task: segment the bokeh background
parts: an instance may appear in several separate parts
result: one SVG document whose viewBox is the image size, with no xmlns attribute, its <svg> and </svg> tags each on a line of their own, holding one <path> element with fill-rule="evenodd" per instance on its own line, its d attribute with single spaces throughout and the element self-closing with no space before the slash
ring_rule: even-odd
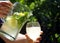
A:
<svg viewBox="0 0 60 43">
<path fill-rule="evenodd" d="M 24 5 L 25 5 L 30 8 L 30 9 L 33 13 L 33 14 L 38 20 L 41 26 L 42 30 L 44 33 L 43 32 L 41 43 L 60 43 L 60 0 L 10 0 L 12 3 L 19 2 Z M 21 31 L 22 34 L 25 34 L 26 32 L 24 29 L 26 24 L 25 24 Z"/>
</svg>

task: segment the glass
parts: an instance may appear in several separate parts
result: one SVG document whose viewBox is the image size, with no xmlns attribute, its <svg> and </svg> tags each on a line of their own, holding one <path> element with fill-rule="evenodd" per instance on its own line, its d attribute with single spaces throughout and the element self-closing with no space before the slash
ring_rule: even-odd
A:
<svg viewBox="0 0 60 43">
<path fill-rule="evenodd" d="M 40 36 L 40 34 L 41 28 L 39 23 L 37 22 L 28 22 L 26 26 L 26 31 L 29 37 L 34 41 Z"/>
<path fill-rule="evenodd" d="M 18 2 L 15 2 L 11 11 L 12 13 L 10 13 L 10 15 L 7 16 L 3 21 L 5 22 L 2 25 L 0 30 L 0 33 L 2 35 L 8 39 L 12 41 L 15 40 L 18 34 L 21 30 L 24 24 L 28 21 L 29 16 L 32 16 L 28 14 L 31 14 L 31 13 L 27 6 L 23 5 Z M 27 12 L 28 12 L 27 15 L 24 16 L 24 14 L 23 14 L 24 12 L 26 13 Z M 20 16 L 17 15 L 20 14 Z M 22 13 L 21 13 L 22 12 Z M 21 15 L 22 14 L 22 15 Z"/>
</svg>

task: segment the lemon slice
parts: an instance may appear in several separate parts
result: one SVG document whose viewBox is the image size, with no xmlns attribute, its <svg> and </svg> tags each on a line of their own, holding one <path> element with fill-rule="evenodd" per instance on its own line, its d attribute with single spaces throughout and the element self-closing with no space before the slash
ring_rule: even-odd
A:
<svg viewBox="0 0 60 43">
<path fill-rule="evenodd" d="M 19 12 L 19 16 L 23 17 L 24 15 L 25 17 L 25 14 L 21 12 L 20 14 Z"/>
<path fill-rule="evenodd" d="M 17 26 L 17 20 L 12 16 L 8 16 L 6 19 L 6 23 L 9 27 L 14 28 L 18 27 Z"/>
</svg>

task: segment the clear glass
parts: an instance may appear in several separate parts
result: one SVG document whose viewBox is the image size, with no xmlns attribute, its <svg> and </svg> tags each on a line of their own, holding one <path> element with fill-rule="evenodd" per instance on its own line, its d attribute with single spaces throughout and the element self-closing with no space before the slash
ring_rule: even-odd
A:
<svg viewBox="0 0 60 43">
<path fill-rule="evenodd" d="M 20 12 L 29 12 L 28 14 L 30 14 L 30 10 L 25 5 L 23 5 L 17 2 L 15 2 L 11 11 L 12 13 L 10 13 L 10 15 L 7 16 L 8 17 L 7 21 L 5 20 L 6 18 L 4 19 L 4 23 L 2 25 L 0 30 L 0 34 L 2 35 L 8 39 L 12 41 L 15 40 L 18 34 L 20 32 L 23 26 L 27 22 L 28 18 L 26 18 L 26 16 L 22 17 L 22 18 L 20 18 L 21 20 L 19 20 L 19 22 L 20 24 L 18 24 L 18 21 L 15 19 L 10 18 L 12 16 L 12 14 L 14 14 L 15 12 L 19 12 L 20 13 Z M 9 19 L 12 19 L 12 20 L 9 20 Z M 18 25 L 19 25 L 19 28 Z M 29 16 L 29 15 L 28 15 Z M 19 17 L 19 16 L 18 16 Z"/>
<path fill-rule="evenodd" d="M 28 22 L 26 26 L 26 31 L 29 37 L 34 41 L 36 40 L 36 37 L 37 39 L 40 35 L 41 28 L 39 23 L 37 22 Z"/>
</svg>

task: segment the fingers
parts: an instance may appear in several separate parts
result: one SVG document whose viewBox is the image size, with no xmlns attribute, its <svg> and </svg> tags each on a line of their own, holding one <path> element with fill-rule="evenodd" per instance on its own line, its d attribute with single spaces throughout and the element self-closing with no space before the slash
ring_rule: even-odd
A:
<svg viewBox="0 0 60 43">
<path fill-rule="evenodd" d="M 43 31 L 40 31 L 40 35 L 44 34 L 43 33 Z"/>
<path fill-rule="evenodd" d="M 26 35 L 27 41 L 29 43 L 40 43 L 41 37 L 38 37 L 34 42 L 26 33 L 25 37 Z"/>
<path fill-rule="evenodd" d="M 34 43 L 32 39 L 26 34 L 25 37 L 26 35 L 27 43 Z"/>
<path fill-rule="evenodd" d="M 39 43 L 40 42 L 40 38 L 39 38 L 33 43 Z"/>
<path fill-rule="evenodd" d="M 34 43 L 40 43 L 41 39 L 42 41 L 42 36 L 41 35 L 43 34 L 43 30 L 42 32 L 41 30 L 40 35 L 36 40 Z"/>
<path fill-rule="evenodd" d="M 7 16 L 7 15 L 12 7 L 13 4 L 10 2 L 0 2 L 0 18 L 3 17 Z"/>
<path fill-rule="evenodd" d="M 12 7 L 12 3 L 10 2 L 0 2 L 0 6 L 5 6 L 3 7 L 11 8 Z"/>
<path fill-rule="evenodd" d="M 40 40 L 42 40 L 42 37 L 40 36 L 35 40 L 37 41 L 33 41 L 27 34 L 25 35 L 28 41 L 32 43 L 34 42 L 35 43 L 40 43 Z M 41 31 L 40 34 L 41 36 L 43 33 L 43 31 Z"/>
<path fill-rule="evenodd" d="M 0 11 L 4 11 L 5 10 L 7 12 L 9 12 L 9 8 L 2 6 L 0 6 Z"/>
<path fill-rule="evenodd" d="M 34 43 L 41 43 L 39 42 L 43 39 L 41 38 L 43 37 L 39 36 Z"/>
<path fill-rule="evenodd" d="M 37 38 L 37 40 L 41 40 L 42 39 L 41 36 Z"/>
<path fill-rule="evenodd" d="M 28 40 L 32 40 L 26 33 L 25 35 Z"/>
<path fill-rule="evenodd" d="M 6 15 L 9 11 L 10 10 L 6 7 L 0 7 L 0 12 L 2 15 Z"/>
</svg>

